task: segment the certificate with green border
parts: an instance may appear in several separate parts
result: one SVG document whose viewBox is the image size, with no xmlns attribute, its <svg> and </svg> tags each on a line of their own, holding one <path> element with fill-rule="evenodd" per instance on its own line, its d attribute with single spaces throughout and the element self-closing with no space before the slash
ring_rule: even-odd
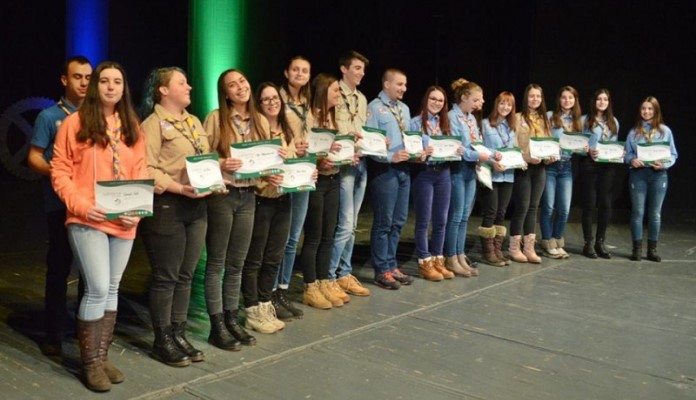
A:
<svg viewBox="0 0 696 400">
<path fill-rule="evenodd" d="M 282 171 L 283 158 L 279 155 L 279 149 L 283 146 L 280 139 L 237 143 L 231 145 L 230 157 L 237 158 L 242 161 L 242 165 L 233 175 L 235 179 L 247 179 L 280 174 Z"/>
<path fill-rule="evenodd" d="M 98 181 L 95 186 L 95 194 L 96 206 L 104 210 L 107 219 L 113 219 L 123 216 L 148 217 L 153 215 L 154 183 L 154 179 L 146 179 L 142 180 L 124 180 Z"/>
</svg>

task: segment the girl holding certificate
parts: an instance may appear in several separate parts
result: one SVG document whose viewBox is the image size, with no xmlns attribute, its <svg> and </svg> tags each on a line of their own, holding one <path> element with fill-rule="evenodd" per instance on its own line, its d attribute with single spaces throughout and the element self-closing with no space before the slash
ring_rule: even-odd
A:
<svg viewBox="0 0 696 400">
<path fill-rule="evenodd" d="M 513 190 L 514 170 L 507 169 L 496 160 L 488 160 L 493 169 L 493 189 L 482 188 L 479 196 L 483 214 L 482 224 L 479 228 L 483 250 L 483 262 L 490 265 L 501 267 L 509 264 L 509 259 L 502 254 L 502 244 L 506 235 L 506 229 L 503 224 L 505 215 Z M 516 126 L 515 101 L 513 94 L 507 91 L 501 93 L 496 97 L 493 109 L 488 118 L 482 121 L 484 145 L 493 150 L 514 148 L 517 144 L 515 132 L 512 128 Z"/>
<path fill-rule="evenodd" d="M 615 166 L 613 164 L 596 162 L 598 152 L 595 147 L 599 141 L 618 141 L 619 124 L 613 113 L 610 92 L 606 89 L 599 89 L 593 94 L 589 112 L 584 118 L 584 132 L 591 134 L 589 142 L 589 157 L 584 157 L 580 164 L 580 185 L 583 194 L 582 201 L 582 224 L 584 240 L 583 255 L 589 258 L 597 258 L 597 256 L 607 259 L 612 258 L 604 243 L 608 223 L 610 218 Z M 592 231 L 593 214 L 597 207 L 597 226 L 594 247 Z"/>
<path fill-rule="evenodd" d="M 275 175 L 261 180 L 255 187 L 256 205 L 251 241 L 242 273 L 242 293 L 245 305 L 255 305 L 260 304 L 267 309 L 270 301 L 278 319 L 283 320 L 302 317 L 303 312 L 294 306 L 286 297 L 284 288 L 273 291 L 289 232 L 291 215 L 290 195 L 279 193 L 278 186 L 283 180 L 283 175 Z M 284 103 L 277 87 L 269 82 L 263 82 L 256 91 L 257 107 L 268 120 L 271 139 L 281 139 L 283 147 L 287 149 L 287 156 L 292 158 L 296 154 L 304 156 L 306 152 L 306 146 L 295 149 L 293 133 L 284 111 Z"/>
<path fill-rule="evenodd" d="M 631 260 L 640 262 L 642 255 L 642 244 L 644 215 L 647 211 L 648 227 L 648 242 L 647 259 L 659 263 L 661 259 L 657 252 L 657 242 L 659 238 L 661 219 L 661 209 L 666 194 L 668 183 L 667 169 L 674 165 L 678 156 L 672 132 L 664 123 L 659 102 L 655 97 L 649 96 L 642 102 L 636 123 L 629 133 L 626 144 L 626 162 L 630 165 L 629 178 L 629 186 L 632 206 L 631 215 L 631 233 L 633 245 Z M 661 160 L 653 161 L 643 161 L 644 157 L 639 147 L 657 143 L 665 148 L 660 155 Z"/>
<path fill-rule="evenodd" d="M 309 199 L 306 219 L 304 225 L 305 236 L 299 261 L 302 268 L 304 282 L 305 286 L 303 300 L 304 304 L 321 309 L 329 309 L 333 307 L 340 307 L 350 301 L 350 296 L 343 291 L 335 280 L 329 280 L 329 270 L 338 215 L 339 183 L 339 169 L 327 158 L 321 158 L 318 162 L 319 174 L 315 191 L 309 192 Z M 312 80 L 312 91 L 313 95 L 311 111 L 314 123 L 312 127 L 332 129 L 336 129 L 335 108 L 341 97 L 338 80 L 329 74 L 321 73 Z M 332 151 L 337 151 L 334 144 Z"/>
<path fill-rule="evenodd" d="M 462 161 L 451 163 L 450 169 L 452 190 L 445 236 L 444 253 L 446 260 L 446 267 L 451 271 L 457 271 L 462 275 L 469 274 L 474 276 L 478 275 L 478 270 L 471 266 L 465 254 L 465 247 L 468 219 L 472 211 L 476 190 L 476 162 L 489 160 L 489 154 L 477 151 L 471 147 L 471 143 L 480 140 L 478 123 L 473 113 L 481 110 L 484 101 L 481 87 L 477 84 L 461 78 L 451 83 L 453 95 L 457 102 L 448 113 L 453 136 L 460 136 L 464 150 Z"/>
<path fill-rule="evenodd" d="M 412 183 L 411 190 L 416 218 L 415 227 L 415 242 L 420 274 L 427 280 L 440 282 L 443 278 L 450 279 L 454 277 L 454 273 L 445 268 L 445 259 L 443 253 L 445 230 L 452 186 L 450 176 L 449 162 L 428 162 L 424 164 L 418 164 L 412 167 L 412 173 L 416 173 Z M 427 147 L 430 136 L 450 135 L 450 126 L 447 111 L 447 96 L 445 90 L 438 86 L 432 86 L 427 89 L 422 101 L 421 114 L 411 119 L 410 130 L 423 132 L 423 145 L 424 151 L 420 161 L 425 160 L 432 147 Z M 428 246 L 428 227 L 432 221 L 432 230 L 430 246 Z M 468 270 L 460 269 L 459 274 L 463 276 L 471 276 Z"/>
<path fill-rule="evenodd" d="M 155 335 L 152 357 L 170 366 L 182 367 L 204 359 L 204 353 L 194 348 L 186 339 L 185 332 L 191 289 L 192 278 L 203 247 L 207 224 L 206 203 L 201 197 L 207 194 L 198 194 L 190 182 L 186 168 L 186 157 L 209 153 L 208 137 L 199 120 L 185 110 L 190 103 L 190 86 L 183 71 L 176 67 L 154 69 L 149 76 L 145 86 L 141 114 L 149 116 L 142 122 L 142 128 L 146 135 L 148 173 L 155 180 L 154 217 L 144 220 L 142 232 L 143 241 L 150 261 L 152 273 L 149 298 L 150 312 Z"/>
<path fill-rule="evenodd" d="M 279 91 L 285 105 L 285 114 L 293 131 L 296 146 L 302 144 L 306 147 L 308 132 L 313 124 L 310 110 L 311 96 L 309 81 L 311 72 L 310 62 L 303 56 L 292 57 L 284 73 L 286 79 Z M 303 191 L 289 194 L 291 205 L 291 220 L 289 234 L 277 280 L 277 288 L 282 290 L 286 293 L 289 287 L 296 258 L 298 245 L 306 217 L 309 198 L 309 192 Z"/>
<path fill-rule="evenodd" d="M 542 237 L 541 244 L 545 255 L 553 259 L 568 258 L 568 253 L 562 248 L 565 247 L 564 236 L 570 210 L 573 184 L 572 159 L 572 152 L 561 152 L 561 158 L 556 162 L 548 164 L 546 168 L 546 182 L 541 202 L 540 224 Z M 582 132 L 582 125 L 581 112 L 577 90 L 570 86 L 564 86 L 559 91 L 555 111 L 548 113 L 551 124 L 551 130 L 553 137 L 560 139 L 563 134 L 576 133 Z"/>
<path fill-rule="evenodd" d="M 513 192 L 514 211 L 510 224 L 510 234 L 509 255 L 513 261 L 520 262 L 541 263 L 541 258 L 535 253 L 535 226 L 538 206 L 545 187 L 546 175 L 546 169 L 540 159 L 531 157 L 530 144 L 530 138 L 540 138 L 551 137 L 550 123 L 547 117 L 547 111 L 542 89 L 538 84 L 530 84 L 526 87 L 522 103 L 522 111 L 516 115 L 517 125 L 515 129 L 519 146 L 524 160 L 528 165 L 526 169 L 515 169 Z"/>
<path fill-rule="evenodd" d="M 126 216 L 108 220 L 105 211 L 96 206 L 96 181 L 143 179 L 147 177 L 144 136 L 138 127 L 138 121 L 132 106 L 125 72 L 119 64 L 112 62 L 103 62 L 95 69 L 87 88 L 87 94 L 79 111 L 65 118 L 57 134 L 51 166 L 51 177 L 53 188 L 67 208 L 66 226 L 71 247 L 86 290 L 78 308 L 77 333 L 85 383 L 89 389 L 100 392 L 110 390 L 112 383 L 121 383 L 125 375 L 110 363 L 107 356 L 112 339 L 117 312 L 119 285 L 130 255 L 139 218 Z"/>
<path fill-rule="evenodd" d="M 221 348 L 229 350 L 239 350 L 238 344 L 234 346 L 236 341 L 246 345 L 254 345 L 257 341 L 238 324 L 238 307 L 241 289 L 246 283 L 245 293 L 256 292 L 256 279 L 243 281 L 242 272 L 252 236 L 256 201 L 254 189 L 259 182 L 259 178 L 235 179 L 231 175 L 242 167 L 242 161 L 231 156 L 231 144 L 266 140 L 270 138 L 268 121 L 257 109 L 249 82 L 240 70 L 228 69 L 219 76 L 217 88 L 219 108 L 212 111 L 205 119 L 204 125 L 210 137 L 211 147 L 217 150 L 224 175 L 228 180 L 226 194 L 208 197 L 208 226 L 206 238 L 207 258 L 205 278 L 205 294 L 208 312 L 211 317 L 211 325 L 222 327 L 223 323 L 236 340 L 230 341 L 222 328 L 220 337 L 213 336 L 211 342 Z M 272 333 L 283 328 L 285 324 L 276 318 L 271 302 L 245 303 L 246 327 L 261 333 Z M 210 333 L 217 333 L 217 329 Z"/>
</svg>

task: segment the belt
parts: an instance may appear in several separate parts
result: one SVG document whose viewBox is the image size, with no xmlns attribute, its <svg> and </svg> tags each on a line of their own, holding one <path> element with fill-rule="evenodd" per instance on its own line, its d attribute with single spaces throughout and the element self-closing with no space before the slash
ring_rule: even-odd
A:
<svg viewBox="0 0 696 400">
<path fill-rule="evenodd" d="M 253 192 L 255 191 L 255 187 L 254 186 L 242 187 L 238 187 L 230 185 L 226 185 L 229 190 L 234 190 L 240 193 L 244 193 Z"/>
<path fill-rule="evenodd" d="M 449 164 L 447 163 L 442 163 L 438 164 L 426 165 L 426 171 L 442 171 L 446 169 L 449 169 Z"/>
</svg>

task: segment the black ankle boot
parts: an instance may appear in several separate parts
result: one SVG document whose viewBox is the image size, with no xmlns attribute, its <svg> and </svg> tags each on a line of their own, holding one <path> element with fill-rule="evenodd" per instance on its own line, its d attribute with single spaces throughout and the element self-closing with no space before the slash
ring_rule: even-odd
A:
<svg viewBox="0 0 696 400">
<path fill-rule="evenodd" d="M 187 354 L 180 350 L 174 341 L 172 333 L 172 326 L 155 328 L 154 330 L 155 338 L 152 350 L 152 357 L 168 365 L 178 367 L 184 367 L 190 365 L 191 361 Z"/>
<path fill-rule="evenodd" d="M 288 321 L 294 319 L 294 314 L 288 309 L 280 302 L 277 294 L 279 290 L 275 290 L 277 291 L 272 292 L 271 299 L 271 303 L 275 309 L 276 315 L 279 320 Z"/>
<path fill-rule="evenodd" d="M 661 257 L 658 255 L 656 247 L 657 247 L 657 241 L 652 241 L 648 240 L 647 258 L 648 260 L 656 262 L 661 262 Z"/>
<path fill-rule="evenodd" d="M 241 343 L 234 337 L 230 333 L 225 326 L 224 321 L 224 315 L 221 313 L 210 316 L 211 331 L 208 340 L 208 342 L 214 346 L 224 350 L 233 351 L 237 351 L 241 350 Z"/>
<path fill-rule="evenodd" d="M 225 310 L 224 315 L 224 323 L 227 329 L 242 345 L 246 345 L 251 346 L 256 345 L 256 340 L 253 336 L 248 334 L 244 328 L 239 324 L 238 319 L 238 310 L 228 311 L 230 310 Z"/>
<path fill-rule="evenodd" d="M 278 288 L 274 293 L 276 296 L 276 301 L 282 305 L 286 309 L 292 313 L 295 318 L 300 319 L 302 318 L 304 314 L 302 310 L 294 306 L 291 300 L 287 296 L 287 289 L 282 289 Z"/>
<path fill-rule="evenodd" d="M 199 350 L 194 348 L 185 336 L 186 322 L 179 323 L 173 323 L 172 326 L 173 338 L 178 347 L 185 353 L 186 353 L 193 362 L 198 362 L 203 361 L 205 356 L 203 352 Z"/>
<path fill-rule="evenodd" d="M 607 259 L 611 259 L 611 255 L 606 248 L 604 244 L 604 239 L 602 238 L 597 238 L 596 243 L 595 241 L 594 249 L 596 253 L 599 257 Z"/>
<path fill-rule="evenodd" d="M 591 239 L 590 241 L 585 241 L 585 243 L 582 251 L 583 255 L 589 258 L 596 259 L 597 255 L 594 250 L 593 245 Z"/>
<path fill-rule="evenodd" d="M 630 260 L 635 261 L 640 261 L 642 258 L 642 240 L 634 240 L 633 243 L 632 253 L 630 259 Z"/>
</svg>

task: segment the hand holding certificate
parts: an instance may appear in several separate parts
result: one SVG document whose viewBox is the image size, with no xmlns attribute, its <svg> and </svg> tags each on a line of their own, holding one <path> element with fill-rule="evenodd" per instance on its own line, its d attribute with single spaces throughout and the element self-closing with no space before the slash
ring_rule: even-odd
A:
<svg viewBox="0 0 696 400">
<path fill-rule="evenodd" d="M 104 211 L 107 219 L 114 219 L 122 216 L 147 217 L 153 215 L 154 179 L 148 179 L 146 180 L 128 180 L 98 181 L 95 187 L 95 194 L 96 206 Z"/>
<path fill-rule="evenodd" d="M 434 149 L 429 159 L 432 161 L 460 161 L 462 158 L 458 151 L 461 146 L 461 136 L 433 136 L 430 138 L 429 145 Z"/>
<path fill-rule="evenodd" d="M 643 162 L 644 165 L 652 165 L 657 162 L 661 162 L 663 163 L 671 161 L 671 155 L 670 144 L 667 142 L 659 142 L 657 143 L 641 143 L 637 145 L 637 155 L 639 160 Z"/>
<path fill-rule="evenodd" d="M 329 152 L 326 157 L 329 160 L 333 162 L 334 166 L 351 165 L 353 161 L 355 153 L 355 137 L 352 135 L 340 135 L 335 137 L 335 143 L 339 144 L 341 148 L 339 152 L 335 153 Z"/>
<path fill-rule="evenodd" d="M 219 163 L 219 156 L 215 153 L 186 157 L 186 168 L 190 183 L 195 189 L 197 194 L 201 193 L 223 191 L 226 189 L 223 179 Z"/>
<path fill-rule="evenodd" d="M 498 161 L 501 166 L 507 170 L 511 169 L 526 168 L 527 165 L 523 158 L 520 147 L 514 147 L 512 148 L 501 148 L 497 150 L 502 154 L 502 158 Z"/>
<path fill-rule="evenodd" d="M 544 160 L 552 158 L 560 158 L 560 147 L 558 138 L 546 137 L 531 137 L 529 142 L 530 154 L 531 157 L 541 160 Z"/>
<path fill-rule="evenodd" d="M 560 138 L 559 142 L 561 150 L 565 153 L 577 154 L 586 155 L 586 149 L 589 143 L 590 134 L 584 134 L 580 132 L 563 132 Z"/>
<path fill-rule="evenodd" d="M 308 151 L 310 154 L 314 154 L 318 157 L 326 157 L 328 154 L 334 141 L 337 132 L 336 130 L 317 128 L 312 128 L 307 137 L 308 141 Z"/>
<path fill-rule="evenodd" d="M 599 141 L 594 149 L 598 152 L 594 159 L 596 162 L 609 163 L 623 163 L 624 159 L 624 142 L 604 141 Z"/>
<path fill-rule="evenodd" d="M 471 142 L 471 147 L 479 153 L 488 155 L 488 157 L 492 157 L 493 153 L 481 142 Z"/>
<path fill-rule="evenodd" d="M 313 177 L 316 170 L 316 156 L 308 156 L 308 157 L 288 159 L 283 166 L 283 182 L 278 186 L 279 193 L 287 193 L 305 191 L 312 191 L 316 190 L 316 184 Z"/>
<path fill-rule="evenodd" d="M 423 133 L 419 131 L 405 131 L 403 135 L 403 140 L 405 149 L 407 150 L 409 154 L 411 159 L 418 158 L 421 156 L 424 150 L 423 145 Z"/>
<path fill-rule="evenodd" d="M 374 128 L 367 127 L 363 126 L 361 132 L 362 138 L 359 142 L 359 147 L 361 151 L 362 155 L 369 155 L 381 157 L 387 157 L 386 131 Z"/>
<path fill-rule="evenodd" d="M 283 146 L 280 139 L 249 142 L 231 144 L 230 157 L 236 158 L 242 160 L 242 165 L 234 174 L 234 179 L 246 179 L 278 174 L 282 173 L 282 166 L 284 161 L 279 154 L 279 149 Z"/>
</svg>

